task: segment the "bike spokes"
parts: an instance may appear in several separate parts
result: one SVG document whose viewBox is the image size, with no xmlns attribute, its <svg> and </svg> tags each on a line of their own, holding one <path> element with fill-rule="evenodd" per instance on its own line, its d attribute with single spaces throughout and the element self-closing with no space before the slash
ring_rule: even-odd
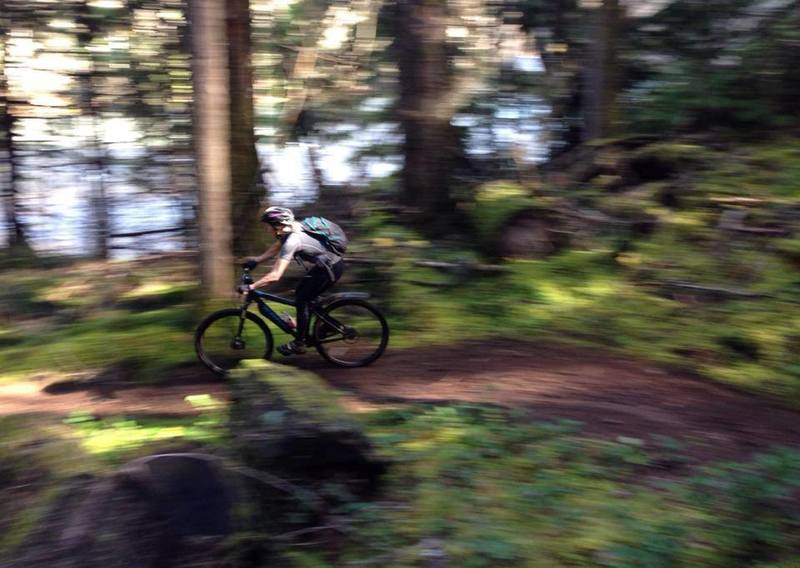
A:
<svg viewBox="0 0 800 568">
<path fill-rule="evenodd" d="M 343 302 L 328 309 L 327 313 L 319 318 L 315 328 L 315 338 L 319 352 L 330 361 L 341 366 L 359 366 L 367 364 L 375 359 L 382 353 L 388 339 L 388 328 L 385 321 L 375 309 L 365 302 Z"/>
<path fill-rule="evenodd" d="M 266 336 L 263 329 L 256 322 L 249 318 L 243 317 L 241 312 L 232 311 L 209 322 L 199 338 L 199 350 L 202 354 L 202 359 L 216 372 L 232 370 L 241 360 L 262 358 L 271 351 L 271 338 Z"/>
</svg>

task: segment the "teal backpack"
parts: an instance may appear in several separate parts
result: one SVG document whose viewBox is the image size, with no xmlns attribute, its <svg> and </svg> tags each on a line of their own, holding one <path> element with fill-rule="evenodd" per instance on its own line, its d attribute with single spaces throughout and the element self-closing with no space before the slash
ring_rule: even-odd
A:
<svg viewBox="0 0 800 568">
<path fill-rule="evenodd" d="M 339 256 L 343 256 L 347 250 L 348 241 L 345 233 L 340 226 L 327 219 L 322 217 L 315 216 L 306 218 L 300 223 L 305 232 L 319 241 L 330 251 Z"/>
</svg>

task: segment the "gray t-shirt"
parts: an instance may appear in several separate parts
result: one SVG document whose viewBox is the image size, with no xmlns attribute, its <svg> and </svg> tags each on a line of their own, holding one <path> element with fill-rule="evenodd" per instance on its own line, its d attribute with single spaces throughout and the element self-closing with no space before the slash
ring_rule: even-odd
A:
<svg viewBox="0 0 800 568">
<path fill-rule="evenodd" d="M 279 254 L 279 258 L 285 260 L 291 261 L 296 257 L 308 262 L 316 263 L 319 257 L 329 260 L 331 264 L 338 262 L 341 257 L 330 251 L 317 239 L 303 232 L 293 232 L 284 239 Z"/>
</svg>

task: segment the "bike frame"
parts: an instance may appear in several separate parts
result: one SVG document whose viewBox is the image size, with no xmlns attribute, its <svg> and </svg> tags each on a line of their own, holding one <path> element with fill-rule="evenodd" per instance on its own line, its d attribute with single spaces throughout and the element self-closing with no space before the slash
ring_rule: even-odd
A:
<svg viewBox="0 0 800 568">
<path fill-rule="evenodd" d="M 242 310 L 246 311 L 250 303 L 255 301 L 261 314 L 284 332 L 294 337 L 297 337 L 297 330 L 290 327 L 266 302 L 270 301 L 294 307 L 296 307 L 296 301 L 278 295 L 257 290 L 252 290 L 245 301 L 242 306 Z M 347 336 L 347 329 L 334 319 L 328 316 L 327 312 L 321 308 L 319 303 L 315 301 L 310 304 L 310 312 L 332 328 L 343 335 Z M 311 330 L 311 317 L 306 324 L 309 326 L 309 333 Z M 337 341 L 340 339 L 334 339 L 330 341 Z M 309 342 L 313 338 L 308 338 Z M 323 341 L 324 344 L 329 341 Z"/>
<path fill-rule="evenodd" d="M 273 294 L 264 292 L 257 290 L 253 290 L 243 306 L 243 309 L 247 309 L 247 306 L 253 301 L 255 301 L 261 314 L 284 332 L 296 337 L 296 330 L 292 329 L 265 301 L 270 301 L 294 307 L 296 306 L 295 301 Z"/>
</svg>

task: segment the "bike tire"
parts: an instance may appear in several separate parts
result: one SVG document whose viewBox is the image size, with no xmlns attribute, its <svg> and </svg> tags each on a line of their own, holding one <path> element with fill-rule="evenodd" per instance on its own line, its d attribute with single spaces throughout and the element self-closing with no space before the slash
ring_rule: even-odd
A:
<svg viewBox="0 0 800 568">
<path fill-rule="evenodd" d="M 244 358 L 257 358 L 255 357 L 242 357 L 232 365 L 217 353 L 210 353 L 210 348 L 204 343 L 210 330 L 214 325 L 229 319 L 231 323 L 214 326 L 214 330 L 220 329 L 223 338 L 225 336 L 226 328 L 235 329 L 242 310 L 234 308 L 228 308 L 212 313 L 199 324 L 195 333 L 194 344 L 196 353 L 201 362 L 209 369 L 217 375 L 223 376 Z M 263 346 L 258 342 L 254 354 L 263 359 L 270 359 L 274 344 L 272 333 L 262 319 L 250 312 L 245 312 L 246 321 L 252 322 L 256 327 L 253 331 L 257 337 L 256 342 L 263 336 Z M 236 332 L 232 330 L 231 341 L 235 338 Z M 261 334 L 257 335 L 256 330 L 260 330 Z M 256 337 L 251 333 L 251 338 Z"/>
<path fill-rule="evenodd" d="M 330 363 L 337 366 L 350 368 L 366 366 L 378 359 L 386 349 L 389 339 L 389 328 L 385 318 L 381 312 L 371 304 L 363 300 L 353 299 L 343 299 L 334 302 L 325 307 L 325 313 L 346 326 L 352 325 L 348 321 L 354 311 L 361 314 L 356 320 L 350 320 L 354 324 L 369 328 L 373 336 L 379 330 L 373 341 L 374 345 L 362 345 L 362 349 L 352 349 L 360 339 L 356 327 L 356 337 L 349 339 L 340 334 L 329 334 L 330 327 L 319 317 L 315 318 L 313 330 L 314 346 L 321 356 Z"/>
</svg>

